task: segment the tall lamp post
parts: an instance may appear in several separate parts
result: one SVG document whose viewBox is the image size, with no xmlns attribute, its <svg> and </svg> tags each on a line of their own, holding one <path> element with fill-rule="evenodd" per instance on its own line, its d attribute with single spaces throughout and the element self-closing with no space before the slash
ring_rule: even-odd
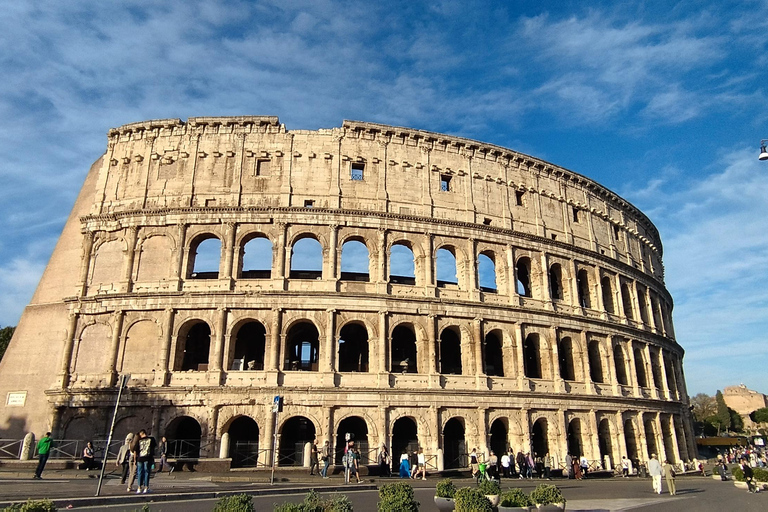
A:
<svg viewBox="0 0 768 512">
<path fill-rule="evenodd" d="M 766 148 L 766 143 L 768 143 L 768 139 L 763 139 L 762 138 L 761 143 L 760 153 L 758 158 L 762 161 L 768 160 L 768 151 Z"/>
</svg>

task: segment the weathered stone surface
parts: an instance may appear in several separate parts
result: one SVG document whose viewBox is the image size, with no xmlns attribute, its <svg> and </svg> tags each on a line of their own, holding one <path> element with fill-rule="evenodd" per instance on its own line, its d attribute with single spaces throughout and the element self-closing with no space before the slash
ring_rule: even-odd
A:
<svg viewBox="0 0 768 512">
<path fill-rule="evenodd" d="M 663 283 L 662 248 L 657 230 L 641 211 L 590 179 L 531 156 L 481 142 L 412 129 L 349 121 L 339 128 L 288 132 L 275 116 L 143 121 L 109 131 L 107 152 L 94 164 L 30 305 L 26 309 L 0 369 L 2 438 L 53 430 L 57 438 L 100 438 L 108 427 L 118 373 L 131 373 L 130 389 L 118 420 L 117 435 L 144 427 L 172 438 L 200 436 L 203 457 L 229 453 L 218 445 L 225 432 L 231 445 L 251 439 L 268 448 L 274 432 L 271 398 L 281 394 L 286 404 L 277 421 L 281 442 L 299 446 L 313 434 L 336 445 L 350 428 L 373 449 L 385 442 L 399 451 L 411 439 L 409 424 L 426 452 L 451 465 L 461 453 L 476 446 L 483 452 L 500 447 L 547 449 L 562 460 L 568 448 L 596 459 L 630 454 L 644 460 L 652 450 L 671 459 L 687 458 L 693 444 L 682 365 L 683 350 L 674 339 L 671 298 Z M 323 269 L 318 273 L 292 271 L 292 246 L 307 237 L 320 243 Z M 369 255 L 368 274 L 342 271 L 342 246 L 351 240 L 363 243 Z M 199 244 L 214 237 L 222 246 L 218 269 L 207 274 L 194 267 Z M 262 238 L 271 242 L 271 269 L 244 268 L 251 241 Z M 456 260 L 456 284 L 437 281 L 437 250 L 446 248 Z M 413 275 L 392 276 L 391 255 L 395 245 L 413 252 Z M 496 289 L 479 287 L 478 258 L 494 268 Z"/>
</svg>

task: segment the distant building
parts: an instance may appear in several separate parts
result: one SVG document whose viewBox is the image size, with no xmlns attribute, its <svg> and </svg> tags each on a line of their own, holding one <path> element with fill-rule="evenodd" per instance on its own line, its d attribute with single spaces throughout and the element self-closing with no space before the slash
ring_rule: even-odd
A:
<svg viewBox="0 0 768 512">
<path fill-rule="evenodd" d="M 742 416 L 747 416 L 758 409 L 768 407 L 768 396 L 759 392 L 748 389 L 744 384 L 739 384 L 741 385 L 725 387 L 723 391 L 723 397 L 727 406 L 735 411 Z"/>
</svg>

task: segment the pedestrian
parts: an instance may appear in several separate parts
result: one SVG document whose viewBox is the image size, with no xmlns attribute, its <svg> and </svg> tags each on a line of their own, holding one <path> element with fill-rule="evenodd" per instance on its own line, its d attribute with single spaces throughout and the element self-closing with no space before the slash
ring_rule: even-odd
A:
<svg viewBox="0 0 768 512">
<path fill-rule="evenodd" d="M 137 452 L 139 444 L 139 434 L 138 432 L 133 435 L 129 444 L 129 470 L 130 468 L 128 481 L 127 492 L 131 492 L 133 486 L 136 481 L 137 477 L 137 460 L 138 454 Z"/>
<path fill-rule="evenodd" d="M 125 484 L 129 474 L 131 454 L 130 447 L 131 441 L 133 440 L 134 434 L 129 432 L 126 437 L 124 443 L 119 449 L 116 460 L 116 465 L 121 468 L 121 484 Z"/>
<path fill-rule="evenodd" d="M 37 444 L 37 450 L 39 461 L 33 479 L 41 479 L 41 475 L 44 469 L 48 459 L 52 443 L 51 432 L 47 432 L 44 437 L 39 440 Z"/>
<path fill-rule="evenodd" d="M 589 468 L 589 464 L 588 460 L 584 454 L 580 458 L 580 467 L 582 474 L 582 478 L 586 478 Z"/>
<path fill-rule="evenodd" d="M 386 447 L 383 443 L 378 455 L 379 469 L 379 473 L 381 477 L 391 477 L 391 457 Z"/>
<path fill-rule="evenodd" d="M 88 441 L 84 447 L 82 456 L 83 462 L 80 469 L 84 469 L 88 471 L 97 467 L 95 460 L 94 453 L 94 449 L 91 441 Z"/>
<path fill-rule="evenodd" d="M 363 481 L 360 477 L 360 471 L 361 453 L 358 447 L 354 447 L 351 452 L 353 463 L 353 471 L 355 475 L 357 483 L 363 483 Z"/>
<path fill-rule="evenodd" d="M 728 481 L 727 470 L 727 466 L 724 460 L 720 459 L 717 464 L 718 468 L 719 476 L 720 474 L 721 481 Z"/>
<path fill-rule="evenodd" d="M 399 474 L 400 478 L 410 478 L 410 466 L 408 458 L 407 450 L 404 450 L 401 456 L 400 461 Z"/>
<path fill-rule="evenodd" d="M 660 463 L 657 458 L 656 453 L 651 454 L 651 458 L 648 464 L 648 471 L 652 478 L 653 486 L 653 491 L 658 494 L 662 494 L 662 468 Z"/>
<path fill-rule="evenodd" d="M 423 448 L 419 448 L 417 456 L 417 470 L 415 474 L 415 478 L 418 479 L 419 471 L 422 475 L 422 480 L 426 480 L 426 461 L 425 456 L 423 452 Z"/>
<path fill-rule="evenodd" d="M 532 479 L 533 477 L 534 460 L 533 459 L 530 452 L 526 452 L 526 463 L 527 475 L 528 479 Z"/>
<path fill-rule="evenodd" d="M 158 446 L 158 452 L 160 456 L 160 460 L 158 472 L 162 472 L 164 468 L 168 465 L 167 460 L 167 451 L 168 445 L 166 437 L 162 436 L 160 442 Z"/>
<path fill-rule="evenodd" d="M 310 475 L 315 475 L 315 471 L 317 468 L 318 475 L 320 471 L 319 468 L 317 439 L 315 439 L 311 447 L 310 460 Z"/>
<path fill-rule="evenodd" d="M 622 477 L 627 478 L 629 474 L 629 467 L 630 463 L 626 456 L 622 456 L 621 464 L 622 472 Z"/>
<path fill-rule="evenodd" d="M 415 480 L 418 469 L 418 455 L 415 449 L 411 451 L 409 461 L 411 469 L 411 478 Z"/>
<path fill-rule="evenodd" d="M 503 477 L 508 478 L 510 477 L 510 456 L 508 452 L 506 452 L 502 455 L 501 459 L 502 473 Z"/>
<path fill-rule="evenodd" d="M 321 476 L 325 479 L 329 478 L 327 475 L 328 468 L 330 464 L 330 452 L 329 441 L 326 440 L 322 449 L 321 454 L 322 461 L 324 465 L 323 469 L 321 471 Z"/>
<path fill-rule="evenodd" d="M 147 493 L 151 492 L 149 486 L 151 467 L 154 462 L 154 457 L 157 444 L 155 439 L 149 436 L 143 428 L 139 433 L 137 465 L 138 484 L 137 493 Z"/>
<path fill-rule="evenodd" d="M 544 476 L 547 480 L 551 480 L 551 476 L 552 458 L 549 453 L 550 452 L 547 452 L 544 458 Z"/>
<path fill-rule="evenodd" d="M 565 468 L 567 472 L 568 479 L 574 479 L 575 477 L 574 473 L 573 472 L 573 461 L 572 457 L 570 453 L 567 453 L 565 459 Z"/>
<path fill-rule="evenodd" d="M 479 461 L 477 453 L 476 448 L 473 448 L 469 456 L 469 463 L 471 470 L 471 476 L 476 479 L 479 469 Z"/>
<path fill-rule="evenodd" d="M 745 457 L 741 459 L 741 468 L 743 472 L 745 481 L 748 487 L 748 492 L 753 493 L 759 492 L 759 489 L 755 486 L 753 478 L 753 471 L 750 465 Z"/>
<path fill-rule="evenodd" d="M 662 468 L 668 489 L 670 495 L 674 496 L 676 493 L 675 477 L 676 475 L 674 468 L 670 463 L 669 460 L 665 460 Z"/>
<path fill-rule="evenodd" d="M 527 475 L 527 467 L 526 458 L 521 449 L 516 456 L 516 462 L 518 466 L 519 470 L 519 479 L 524 479 Z"/>
</svg>

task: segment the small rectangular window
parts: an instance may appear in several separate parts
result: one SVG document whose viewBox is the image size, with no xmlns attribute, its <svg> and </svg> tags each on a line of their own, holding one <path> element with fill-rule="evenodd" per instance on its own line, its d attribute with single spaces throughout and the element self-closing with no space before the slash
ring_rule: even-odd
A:
<svg viewBox="0 0 768 512">
<path fill-rule="evenodd" d="M 255 176 L 268 176 L 270 171 L 270 165 L 271 161 L 268 159 L 259 159 L 256 163 Z"/>
<path fill-rule="evenodd" d="M 578 223 L 580 222 L 579 217 L 579 211 L 577 208 L 573 207 L 572 208 L 573 221 L 574 223 Z"/>
<path fill-rule="evenodd" d="M 307 208 L 312 208 L 314 205 L 314 201 L 312 200 L 305 200 L 304 203 L 304 207 Z"/>
<path fill-rule="evenodd" d="M 616 240 L 621 240 L 620 233 L 620 229 L 619 227 L 614 225 L 613 227 L 614 231 L 614 235 Z"/>
<path fill-rule="evenodd" d="M 446 191 L 446 192 L 451 190 L 451 186 L 450 185 L 452 176 L 448 175 L 442 174 L 440 176 L 440 187 L 441 191 Z"/>
<path fill-rule="evenodd" d="M 485 219 L 484 217 L 483 224 L 486 225 L 491 225 L 492 219 L 486 217 Z"/>
<path fill-rule="evenodd" d="M 516 205 L 519 206 L 524 206 L 524 191 L 519 190 L 515 192 L 516 200 Z"/>
<path fill-rule="evenodd" d="M 556 240 L 557 239 L 557 235 L 555 234 L 551 234 L 551 238 L 552 240 Z"/>
<path fill-rule="evenodd" d="M 351 167 L 351 180 L 356 181 L 362 181 L 364 174 L 364 163 L 353 163 Z"/>
</svg>

